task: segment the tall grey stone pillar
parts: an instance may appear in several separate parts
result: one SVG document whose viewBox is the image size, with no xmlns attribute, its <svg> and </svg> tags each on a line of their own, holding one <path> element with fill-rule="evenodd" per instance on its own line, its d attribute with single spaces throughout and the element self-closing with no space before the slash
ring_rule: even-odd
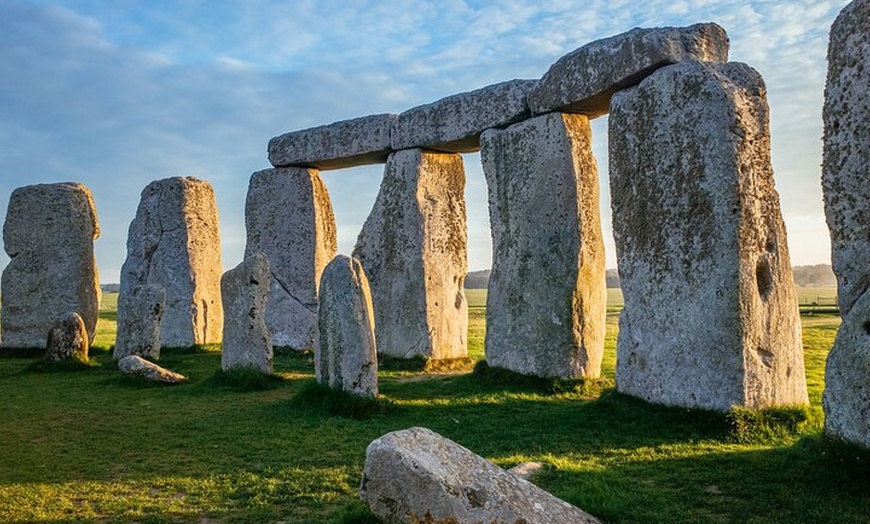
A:
<svg viewBox="0 0 870 524">
<path fill-rule="evenodd" d="M 222 272 L 218 215 L 213 188 L 208 182 L 191 177 L 173 177 L 152 182 L 143 190 L 135 218 L 130 225 L 127 242 L 127 258 L 122 266 L 119 305 L 136 303 L 123 298 L 137 286 L 155 284 L 164 288 L 166 295 L 160 338 L 162 347 L 179 347 L 220 342 L 222 337 L 223 319 L 220 284 Z M 119 311 L 119 316 L 137 314 Z"/>
<path fill-rule="evenodd" d="M 487 296 L 485 352 L 488 364 L 526 374 L 547 377 L 574 378 L 599 376 L 603 351 L 606 309 L 605 258 L 600 222 L 597 166 L 591 150 L 591 133 L 587 116 L 551 113 L 512 126 L 504 130 L 487 130 L 481 137 L 483 166 L 488 186 L 490 217 L 493 241 L 493 263 Z"/>
<path fill-rule="evenodd" d="M 453 359 L 467 357 L 467 306 L 463 286 L 467 268 L 467 237 L 464 193 L 465 175 L 461 156 L 453 153 L 439 153 L 417 149 L 392 152 L 387 162 L 383 180 L 374 206 L 361 231 L 353 254 L 361 263 L 370 282 L 375 313 L 376 338 L 379 352 L 397 358 Z"/>
<path fill-rule="evenodd" d="M 101 296 L 93 245 L 100 231 L 92 193 L 86 186 L 76 183 L 57 183 L 25 186 L 15 189 L 11 195 L 3 228 L 4 248 L 11 260 L 3 272 L 0 294 L 2 301 L 2 346 L 9 348 L 46 348 L 47 336 L 54 324 L 74 311 L 83 319 L 91 344 L 94 338 Z"/>
<path fill-rule="evenodd" d="M 870 69 L 870 0 L 856 0 L 844 8 L 832 26 L 828 54 L 828 73 L 823 113 L 824 127 L 824 155 L 822 181 L 827 221 L 831 235 L 833 268 L 838 278 L 838 299 L 843 323 L 827 360 L 823 401 L 826 434 L 870 448 L 870 210 Z"/>
<path fill-rule="evenodd" d="M 725 411 L 735 405 L 752 408 L 807 403 L 800 321 L 783 222 L 770 163 L 768 112 L 763 81 L 756 71 L 739 62 L 720 65 L 686 62 L 660 69 L 636 87 L 613 95 L 609 124 L 610 172 L 614 234 L 625 307 L 620 318 L 616 378 L 617 390 L 654 403 Z"/>
<path fill-rule="evenodd" d="M 255 173 L 251 176 L 246 202 L 245 215 L 247 237 L 245 258 L 261 253 L 268 257 L 270 268 L 270 293 L 265 312 L 266 323 L 275 346 L 291 347 L 295 350 L 313 349 L 317 324 L 318 288 L 322 271 L 335 255 L 337 248 L 335 219 L 328 192 L 316 169 L 289 167 L 263 170 Z"/>
</svg>

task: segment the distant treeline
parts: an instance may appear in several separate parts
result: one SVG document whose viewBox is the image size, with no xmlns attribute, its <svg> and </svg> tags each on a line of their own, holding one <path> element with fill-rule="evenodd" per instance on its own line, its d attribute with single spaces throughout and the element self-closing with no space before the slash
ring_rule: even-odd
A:
<svg viewBox="0 0 870 524">
<path fill-rule="evenodd" d="M 803 287 L 836 287 L 836 279 L 830 265 L 826 264 L 820 264 L 816 265 L 798 266 L 793 267 L 794 278 L 796 286 Z M 465 282 L 465 288 L 470 289 L 486 289 L 490 275 L 490 270 L 482 270 L 468 273 Z M 617 269 L 608 269 L 606 272 L 606 288 L 620 288 L 620 279 Z"/>
</svg>

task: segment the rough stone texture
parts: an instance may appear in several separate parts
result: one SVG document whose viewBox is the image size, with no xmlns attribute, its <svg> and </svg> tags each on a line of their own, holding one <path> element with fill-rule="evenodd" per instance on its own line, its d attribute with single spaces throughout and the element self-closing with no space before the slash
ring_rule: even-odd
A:
<svg viewBox="0 0 870 524">
<path fill-rule="evenodd" d="M 825 432 L 831 436 L 870 448 L 870 367 L 870 292 L 866 292 L 854 305 L 851 311 L 844 318 L 833 346 L 827 358 L 825 374 L 825 390 L 822 398 L 825 415 Z"/>
<path fill-rule="evenodd" d="M 857 0 L 845 7 L 832 26 L 828 51 L 828 72 L 823 112 L 824 128 L 824 154 L 822 179 L 826 216 L 831 236 L 833 269 L 838 278 L 838 297 L 841 314 L 846 316 L 856 301 L 870 289 L 870 179 L 870 70 L 870 0 Z"/>
<path fill-rule="evenodd" d="M 70 312 L 55 323 L 48 334 L 45 359 L 51 361 L 60 361 L 73 359 L 87 363 L 89 356 L 89 336 L 82 318 L 77 312 Z"/>
<path fill-rule="evenodd" d="M 18 188 L 11 193 L 3 230 L 4 248 L 11 260 L 3 271 L 0 292 L 2 300 L 2 346 L 10 348 L 46 348 L 47 334 L 57 320 L 71 311 L 78 313 L 84 321 L 88 334 L 89 343 L 93 341 L 101 296 L 93 248 L 94 241 L 99 235 L 99 225 L 91 191 L 84 185 L 76 183 L 36 184 Z"/>
<path fill-rule="evenodd" d="M 378 393 L 377 354 L 375 335 L 374 313 L 368 280 L 359 261 L 340 254 L 324 270 L 320 286 L 321 293 L 318 314 L 319 336 L 315 357 L 315 372 L 317 381 L 332 388 L 363 396 L 376 397 Z"/>
<path fill-rule="evenodd" d="M 127 242 L 127 257 L 121 269 L 120 302 L 136 286 L 154 284 L 164 287 L 166 294 L 166 306 L 162 323 L 161 342 L 164 347 L 178 347 L 221 342 L 223 315 L 220 296 L 221 251 L 218 216 L 213 189 L 209 183 L 192 177 L 175 177 L 152 182 L 143 190 L 135 218 L 130 225 Z"/>
<path fill-rule="evenodd" d="M 516 475 L 508 472 L 452 441 L 424 428 L 412 428 L 386 434 L 368 445 L 360 492 L 361 497 L 375 515 L 390 524 L 397 523 L 417 524 L 421 523 L 444 524 L 500 523 L 520 524 L 597 523 L 597 519 L 576 507 L 555 497 Z"/>
<path fill-rule="evenodd" d="M 160 356 L 161 342 L 161 328 L 166 302 L 166 292 L 162 286 L 153 285 L 133 286 L 127 293 L 119 296 L 117 315 L 117 334 L 113 354 L 115 360 L 131 355 L 136 355 L 153 360 L 158 360 Z"/>
<path fill-rule="evenodd" d="M 789 260 L 786 235 L 770 162 L 770 141 L 765 87 L 759 73 L 742 63 L 720 65 L 685 62 L 661 69 L 633 89 L 617 93 L 612 100 L 610 119 L 610 172 L 614 234 L 625 307 L 621 315 L 617 351 L 616 389 L 659 404 L 726 410 L 736 405 L 752 408 L 807 403 L 800 320 Z"/>
<path fill-rule="evenodd" d="M 266 321 L 274 346 L 288 346 L 296 350 L 313 349 L 317 323 L 317 291 L 322 270 L 335 255 L 337 247 L 335 221 L 328 193 L 316 170 L 303 168 L 277 168 L 260 171 L 252 175 L 247 195 L 245 214 L 247 237 L 245 258 L 263 252 L 268 258 L 271 272 L 269 301 L 266 307 Z"/>
<path fill-rule="evenodd" d="M 724 63 L 728 60 L 729 41 L 725 30 L 713 23 L 705 23 L 682 28 L 636 28 L 622 34 L 587 44 L 566 55 L 553 64 L 537 85 L 529 94 L 528 103 L 534 115 L 556 110 L 585 114 L 593 118 L 607 112 L 613 93 L 636 84 L 660 67 L 686 60 L 699 60 Z"/>
<path fill-rule="evenodd" d="M 311 167 L 323 170 L 338 169 L 385 162 L 391 150 L 391 131 L 397 116 L 392 114 L 382 114 L 341 121 L 318 127 L 287 133 L 271 139 L 268 146 L 269 162 L 275 167 L 288 166 Z"/>
<path fill-rule="evenodd" d="M 177 384 L 187 381 L 187 377 L 172 371 L 168 370 L 148 361 L 137 355 L 132 355 L 121 358 L 118 362 L 119 370 L 123 373 L 129 375 L 137 375 L 149 381 L 158 382 L 169 384 Z"/>
<path fill-rule="evenodd" d="M 463 358 L 467 356 L 467 306 L 463 286 L 467 265 L 467 238 L 464 193 L 465 177 L 461 155 L 411 149 L 393 153 L 387 163 L 383 180 L 375 204 L 360 233 L 352 256 L 360 260 L 371 285 L 375 314 L 376 337 L 380 353 L 399 358 L 423 357 L 433 359 Z"/>
<path fill-rule="evenodd" d="M 453 95 L 430 104 L 416 107 L 401 113 L 394 126 L 391 140 L 393 149 L 398 150 L 421 147 L 447 152 L 465 153 L 478 151 L 480 134 L 486 129 L 501 128 L 528 118 L 530 114 L 526 100 L 527 93 L 538 82 L 534 80 L 512 80 L 469 92 Z"/>
<path fill-rule="evenodd" d="M 603 351 L 606 308 L 605 259 L 599 212 L 599 188 L 597 168 L 591 149 L 591 131 L 586 116 L 552 113 L 517 124 L 503 131 L 491 130 L 482 135 L 482 161 L 489 192 L 489 208 L 493 242 L 493 265 L 488 287 L 485 350 L 488 364 L 529 375 L 570 378 L 599 376 Z"/>
<path fill-rule="evenodd" d="M 273 347 L 265 319 L 265 315 L 270 289 L 270 268 L 268 258 L 262 252 L 247 258 L 235 268 L 226 272 L 221 278 L 222 299 L 224 311 L 224 322 L 221 365 L 224 371 L 237 368 L 249 368 L 268 374 L 272 374 Z"/>
</svg>

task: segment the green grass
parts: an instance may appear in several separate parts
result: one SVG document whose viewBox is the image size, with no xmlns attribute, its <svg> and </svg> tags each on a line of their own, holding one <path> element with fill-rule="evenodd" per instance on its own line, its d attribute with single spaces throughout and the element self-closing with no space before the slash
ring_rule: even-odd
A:
<svg viewBox="0 0 870 524">
<path fill-rule="evenodd" d="M 811 404 L 808 410 L 734 411 L 730 415 L 655 406 L 613 392 L 617 313 L 608 314 L 603 379 L 592 383 L 550 384 L 528 383 L 511 376 L 383 370 L 380 374 L 381 401 L 354 405 L 314 384 L 312 354 L 278 354 L 275 359 L 276 378 L 220 375 L 220 354 L 207 351 L 174 350 L 165 352 L 159 363 L 191 378 L 187 384 L 157 388 L 120 379 L 111 358 L 109 336 L 101 333 L 91 354 L 98 367 L 75 371 L 33 369 L 39 358 L 0 358 L 0 522 L 263 522 L 360 524 L 374 522 L 356 496 L 367 444 L 385 432 L 415 426 L 427 426 L 505 467 L 534 459 L 546 467 L 533 481 L 543 488 L 611 523 L 667 522 L 828 522 L 865 523 L 870 512 L 870 454 L 821 437 L 824 361 L 840 321 L 833 315 L 803 317 L 807 372 Z M 483 356 L 484 295 L 470 293 L 470 354 L 477 361 Z M 103 311 L 100 328 L 111 328 L 112 311 Z"/>
</svg>

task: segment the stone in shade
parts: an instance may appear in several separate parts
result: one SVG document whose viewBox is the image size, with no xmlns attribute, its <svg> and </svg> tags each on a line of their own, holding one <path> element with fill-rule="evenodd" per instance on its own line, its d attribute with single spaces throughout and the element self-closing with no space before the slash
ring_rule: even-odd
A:
<svg viewBox="0 0 870 524">
<path fill-rule="evenodd" d="M 597 168 L 591 149 L 591 131 L 586 116 L 552 113 L 516 124 L 503 131 L 489 130 L 482 135 L 482 160 L 488 187 L 490 220 L 493 239 L 493 265 L 487 293 L 485 349 L 487 364 L 525 374 L 546 377 L 574 378 L 599 376 L 603 351 L 606 308 L 605 259 L 599 212 L 599 188 Z"/>
<path fill-rule="evenodd" d="M 208 182 L 191 177 L 174 177 L 152 182 L 143 190 L 136 215 L 129 228 L 127 243 L 127 257 L 122 267 L 119 303 L 136 286 L 155 284 L 164 288 L 166 295 L 166 305 L 162 324 L 161 343 L 163 347 L 182 347 L 221 342 L 223 316 L 220 294 L 220 278 L 222 273 L 219 223 L 214 191 Z"/>
<path fill-rule="evenodd" d="M 117 364 L 122 374 L 138 376 L 148 381 L 170 384 L 179 384 L 187 381 L 187 377 L 183 375 L 161 367 L 137 355 L 130 355 L 120 359 Z"/>
<path fill-rule="evenodd" d="M 3 271 L 0 285 L 2 345 L 7 348 L 46 348 L 47 334 L 57 320 L 71 312 L 78 313 L 84 322 L 90 344 L 94 338 L 101 295 L 93 245 L 100 232 L 92 192 L 82 184 L 68 182 L 26 186 L 15 189 L 10 197 L 3 229 L 4 249 L 11 260 Z"/>
<path fill-rule="evenodd" d="M 377 355 L 375 336 L 374 314 L 368 281 L 359 260 L 339 254 L 324 270 L 320 286 L 320 301 L 318 313 L 319 342 L 315 355 L 315 373 L 318 382 L 335 389 L 362 396 L 374 397 L 378 396 Z"/>
<path fill-rule="evenodd" d="M 379 353 L 398 358 L 452 359 L 466 357 L 468 316 L 463 284 L 467 268 L 467 237 L 464 193 L 465 177 L 461 155 L 411 149 L 393 153 L 387 163 L 383 180 L 374 206 L 359 236 L 352 256 L 360 260 L 370 283 L 375 311 L 375 327 Z"/>
<path fill-rule="evenodd" d="M 78 313 L 70 312 L 54 324 L 48 335 L 45 359 L 51 361 L 76 360 L 87 363 L 89 356 L 89 337 L 83 320 Z"/>
<path fill-rule="evenodd" d="M 235 268 L 226 272 L 222 277 L 221 282 L 224 319 L 221 364 L 223 371 L 240 368 L 252 369 L 265 374 L 272 374 L 273 346 L 265 320 L 265 312 L 268 299 L 270 282 L 269 261 L 265 254 L 259 253 L 247 258 Z"/>
<path fill-rule="evenodd" d="M 274 345 L 299 350 L 313 349 L 317 323 L 317 301 L 319 280 L 323 269 L 335 255 L 337 246 L 335 221 L 329 195 L 316 169 L 303 168 L 276 168 L 256 172 L 251 176 L 245 207 L 245 218 L 247 237 L 245 252 L 246 258 L 261 252 L 268 257 L 270 270 L 270 291 L 265 313 L 266 322 Z"/>
<path fill-rule="evenodd" d="M 137 355 L 152 360 L 158 360 L 160 356 L 161 342 L 160 335 L 166 300 L 166 292 L 162 286 L 152 284 L 132 287 L 127 293 L 119 296 L 117 315 L 117 333 L 113 355 L 116 360 L 129 355 Z"/>
<path fill-rule="evenodd" d="M 609 121 L 611 201 L 615 242 L 625 306 L 621 315 L 617 349 L 616 383 L 618 391 L 660 404 L 725 411 L 736 405 L 755 409 L 781 405 L 807 404 L 800 320 L 784 228 L 771 165 L 766 90 L 760 74 L 743 63 L 715 64 L 685 62 L 660 69 L 636 87 L 614 95 Z"/>
<path fill-rule="evenodd" d="M 622 34 L 589 43 L 564 56 L 554 63 L 529 94 L 528 102 L 532 112 L 538 114 L 554 111 L 572 112 L 586 114 L 592 118 L 608 112 L 610 100 L 613 93 L 636 84 L 660 67 L 686 60 L 698 60 L 724 63 L 728 60 L 729 40 L 725 30 L 713 23 L 704 23 L 682 28 L 636 28 Z"/>
</svg>

